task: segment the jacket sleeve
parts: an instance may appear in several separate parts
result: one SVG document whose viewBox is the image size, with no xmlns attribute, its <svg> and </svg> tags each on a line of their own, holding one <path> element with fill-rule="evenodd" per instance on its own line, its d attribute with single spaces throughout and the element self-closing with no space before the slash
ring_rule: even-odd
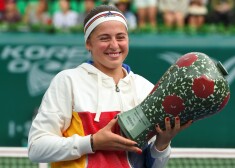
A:
<svg viewBox="0 0 235 168">
<path fill-rule="evenodd" d="M 64 130 L 66 130 L 70 123 L 73 107 L 73 95 L 71 78 L 63 72 L 55 76 L 55 77 L 52 81 L 50 86 L 46 92 L 42 100 L 38 113 L 33 121 L 29 134 L 28 143 L 28 152 L 30 160 L 34 162 L 47 162 L 69 160 L 77 159 L 83 155 L 88 153 L 92 153 L 90 142 L 90 135 L 82 137 L 75 134 L 74 136 L 66 138 L 62 136 Z"/>
<path fill-rule="evenodd" d="M 149 165 L 150 163 L 150 166 L 148 167 L 155 168 L 162 168 L 166 167 L 168 161 L 170 157 L 171 150 L 171 146 L 169 144 L 168 147 L 164 150 L 162 151 L 158 151 L 155 146 L 153 142 L 152 142 L 149 147 L 150 152 L 149 150 L 147 157 L 150 153 L 150 156 L 148 160 L 147 161 Z"/>
</svg>

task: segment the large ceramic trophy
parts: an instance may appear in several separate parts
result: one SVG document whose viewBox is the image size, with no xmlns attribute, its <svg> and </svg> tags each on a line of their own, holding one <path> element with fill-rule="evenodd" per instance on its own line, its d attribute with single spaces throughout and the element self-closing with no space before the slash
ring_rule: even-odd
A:
<svg viewBox="0 0 235 168">
<path fill-rule="evenodd" d="M 118 115 L 118 122 L 121 129 L 127 137 L 137 142 L 138 146 L 142 148 L 151 137 L 156 133 L 155 126 L 157 123 L 163 129 L 165 129 L 165 123 L 164 121 L 165 117 L 169 117 L 173 126 L 174 124 L 174 117 L 179 116 L 182 125 L 190 120 L 194 121 L 208 117 L 219 112 L 224 108 L 228 101 L 230 96 L 230 92 L 228 83 L 225 77 L 228 73 L 220 62 L 216 63 L 205 54 L 197 52 L 193 52 L 184 55 L 177 60 L 176 63 L 169 68 L 155 86 L 153 90 L 141 104 L 134 108 Z"/>
</svg>

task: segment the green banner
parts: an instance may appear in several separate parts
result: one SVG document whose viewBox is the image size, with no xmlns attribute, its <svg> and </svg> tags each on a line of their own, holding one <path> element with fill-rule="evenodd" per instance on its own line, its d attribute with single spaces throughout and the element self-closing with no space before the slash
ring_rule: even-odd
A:
<svg viewBox="0 0 235 168">
<path fill-rule="evenodd" d="M 84 39 L 82 34 L 72 35 L 62 34 L 58 35 L 34 34 L 23 33 L 21 34 L 0 34 L 0 75 L 1 79 L 0 86 L 1 116 L 0 120 L 1 124 L 0 133 L 1 131 L 0 146 L 26 146 L 28 133 L 32 120 L 36 113 L 41 101 L 43 95 L 55 74 L 64 69 L 75 67 L 85 61 L 90 57 L 84 46 Z M 177 135 L 172 142 L 172 147 L 235 147 L 235 135 L 233 129 L 235 125 L 233 118 L 235 118 L 235 110 L 232 104 L 235 100 L 233 93 L 235 93 L 235 50 L 234 45 L 235 41 L 235 37 L 207 36 L 186 36 L 182 35 L 178 36 L 168 35 L 148 35 L 141 34 L 130 36 L 130 51 L 125 63 L 130 65 L 132 70 L 148 79 L 153 83 L 156 83 L 167 69 L 174 63 L 179 56 L 192 51 L 203 52 L 215 60 L 220 60 L 229 73 L 227 79 L 230 85 L 231 95 L 228 105 L 219 113 L 211 117 L 193 123 L 191 127 Z"/>
</svg>

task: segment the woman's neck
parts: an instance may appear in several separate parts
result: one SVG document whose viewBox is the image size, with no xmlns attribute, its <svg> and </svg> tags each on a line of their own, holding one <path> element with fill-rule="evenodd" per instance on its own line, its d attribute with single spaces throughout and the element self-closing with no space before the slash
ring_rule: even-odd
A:
<svg viewBox="0 0 235 168">
<path fill-rule="evenodd" d="M 124 78 L 126 75 L 126 74 L 122 67 L 119 68 L 110 70 L 111 69 L 102 69 L 98 68 L 98 69 L 107 75 L 113 78 L 115 82 L 116 85 L 118 83 L 120 79 Z"/>
<path fill-rule="evenodd" d="M 126 75 L 125 71 L 124 71 L 122 67 L 121 71 L 119 71 L 115 73 L 112 75 L 111 74 L 111 78 L 112 76 L 115 82 L 115 84 L 118 84 L 119 80 L 124 78 Z"/>
<path fill-rule="evenodd" d="M 123 79 L 126 75 L 126 73 L 121 64 L 120 67 L 112 68 L 114 69 L 106 67 L 99 64 L 94 64 L 96 63 L 92 62 L 93 66 L 94 66 L 108 76 L 113 78 L 115 82 L 116 85 L 118 83 L 120 79 Z"/>
</svg>

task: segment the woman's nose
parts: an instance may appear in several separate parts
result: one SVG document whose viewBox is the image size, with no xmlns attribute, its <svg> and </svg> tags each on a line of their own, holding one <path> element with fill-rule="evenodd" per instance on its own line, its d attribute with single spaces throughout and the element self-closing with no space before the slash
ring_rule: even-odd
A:
<svg viewBox="0 0 235 168">
<path fill-rule="evenodd" d="M 116 39 L 112 39 L 110 42 L 110 48 L 115 50 L 116 49 L 118 48 L 118 41 Z"/>
</svg>

